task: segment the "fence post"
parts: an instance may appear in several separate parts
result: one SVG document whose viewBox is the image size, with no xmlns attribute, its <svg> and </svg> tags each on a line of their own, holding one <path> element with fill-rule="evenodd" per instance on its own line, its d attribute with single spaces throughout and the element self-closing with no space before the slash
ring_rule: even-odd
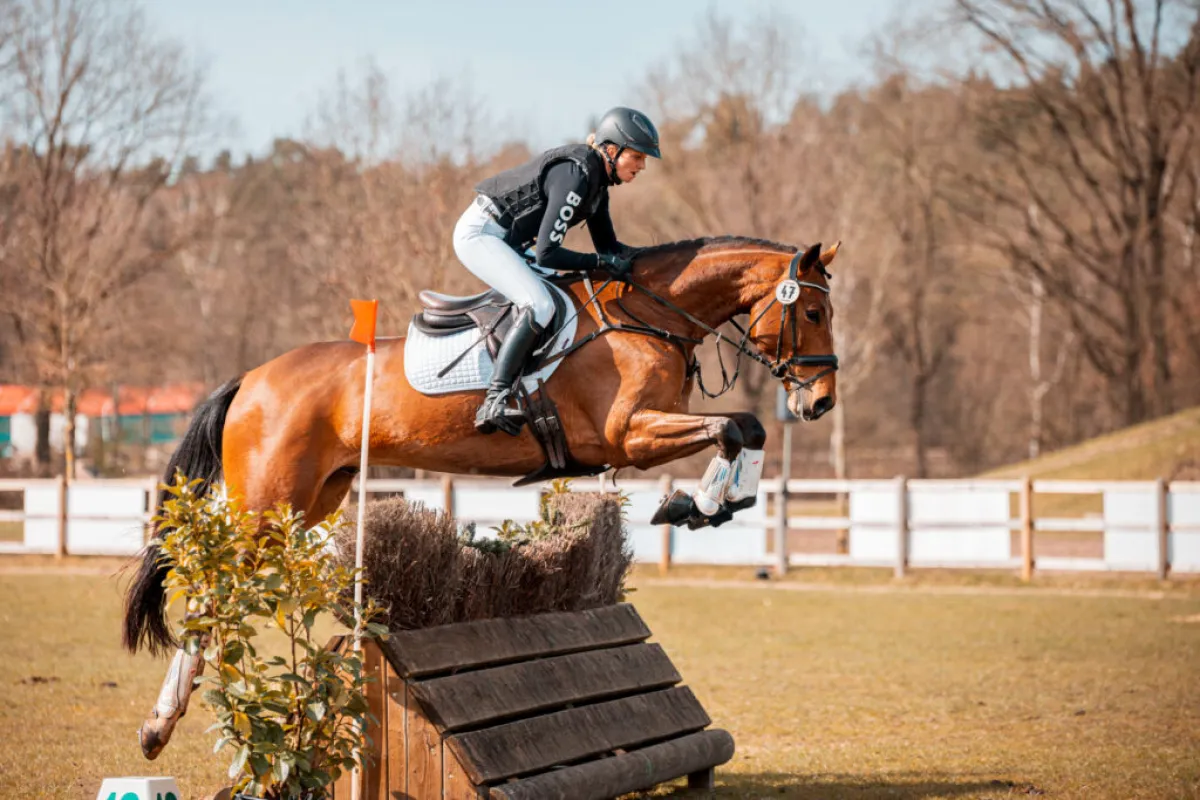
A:
<svg viewBox="0 0 1200 800">
<path fill-rule="evenodd" d="M 792 431 L 790 425 L 784 424 L 783 441 L 780 474 L 780 487 L 777 496 L 777 507 L 776 511 L 774 545 L 776 556 L 776 574 L 781 577 L 787 573 L 789 565 L 788 539 L 788 508 L 789 494 L 787 485 L 790 478 L 791 442 Z"/>
<path fill-rule="evenodd" d="M 1022 480 L 1020 492 L 1021 546 L 1022 566 L 1021 575 L 1022 581 L 1027 582 L 1031 581 L 1035 564 L 1033 550 L 1033 539 L 1035 527 L 1033 504 L 1032 478 L 1026 474 Z"/>
<path fill-rule="evenodd" d="M 146 487 L 146 517 L 143 527 L 143 546 L 148 545 L 150 541 L 155 535 L 154 525 L 152 521 L 153 517 L 158 514 L 160 510 L 157 506 L 158 485 L 156 481 L 152 481 Z"/>
<path fill-rule="evenodd" d="M 659 566 L 660 574 L 668 574 L 671 565 L 672 535 L 672 525 L 668 522 L 661 525 L 662 541 L 662 547 Z M 665 497 L 669 497 L 673 490 L 673 478 L 668 474 L 663 474 L 660 479 L 660 490 Z"/>
<path fill-rule="evenodd" d="M 896 477 L 897 497 L 897 559 L 895 567 L 894 577 L 899 578 L 905 577 L 908 562 L 909 536 L 908 486 L 906 477 L 902 475 Z"/>
<path fill-rule="evenodd" d="M 58 488 L 58 515 L 56 557 L 61 559 L 67 555 L 68 517 L 68 477 L 65 470 L 59 475 Z"/>
<path fill-rule="evenodd" d="M 1158 547 L 1157 572 L 1159 580 L 1166 580 L 1170 572 L 1169 545 L 1169 523 L 1167 509 L 1167 483 L 1160 477 L 1156 480 L 1154 489 L 1155 497 L 1155 517 L 1153 521 Z"/>
<path fill-rule="evenodd" d="M 455 491 L 454 482 L 452 476 L 448 474 L 443 474 L 441 481 L 443 496 L 443 505 L 447 517 L 453 518 L 456 512 L 455 505 Z"/>
</svg>

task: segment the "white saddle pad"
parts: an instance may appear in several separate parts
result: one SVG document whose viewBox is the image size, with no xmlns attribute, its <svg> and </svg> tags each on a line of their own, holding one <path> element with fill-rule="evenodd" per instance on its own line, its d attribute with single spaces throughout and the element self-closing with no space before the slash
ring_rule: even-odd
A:
<svg viewBox="0 0 1200 800">
<path fill-rule="evenodd" d="M 478 341 L 481 332 L 475 328 L 447 336 L 429 336 L 418 329 L 410 322 L 405 344 L 405 375 L 411 386 L 422 394 L 433 395 L 486 389 L 493 372 L 493 362 L 485 343 Z M 547 284 L 548 288 L 562 296 L 569 321 L 559 332 L 548 353 L 556 353 L 565 350 L 574 340 L 577 324 L 574 304 L 570 296 L 553 284 Z M 522 382 L 528 392 L 536 391 L 538 379 L 548 380 L 564 359 L 558 359 L 536 372 L 524 377 Z M 437 374 L 469 347 L 472 349 L 448 372 L 440 378 Z"/>
</svg>

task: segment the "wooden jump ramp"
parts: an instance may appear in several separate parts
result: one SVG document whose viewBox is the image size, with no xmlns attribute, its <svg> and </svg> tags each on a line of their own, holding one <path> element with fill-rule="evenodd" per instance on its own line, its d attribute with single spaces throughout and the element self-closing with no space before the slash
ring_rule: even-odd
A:
<svg viewBox="0 0 1200 800">
<path fill-rule="evenodd" d="M 714 768 L 732 758 L 735 743 L 727 731 L 709 728 L 711 721 L 660 646 L 646 641 L 651 633 L 632 605 L 620 604 L 586 611 L 483 620 L 392 633 L 386 641 L 363 643 L 367 670 L 376 678 L 367 692 L 372 711 L 381 723 L 368 729 L 373 762 L 364 773 L 364 800 L 420 800 L 477 798 L 599 800 L 646 789 L 686 775 L 689 787 L 712 789 Z M 351 784 L 347 774 L 334 787 L 335 800 L 350 800 Z M 350 637 L 337 637 L 331 647 L 350 647 Z"/>
</svg>

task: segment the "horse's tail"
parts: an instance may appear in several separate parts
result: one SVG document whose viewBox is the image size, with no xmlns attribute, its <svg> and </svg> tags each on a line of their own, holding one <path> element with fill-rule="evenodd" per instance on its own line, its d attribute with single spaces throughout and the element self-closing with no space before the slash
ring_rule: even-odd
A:
<svg viewBox="0 0 1200 800">
<path fill-rule="evenodd" d="M 218 388 L 198 407 L 182 440 L 168 463 L 163 480 L 164 484 L 173 484 L 177 469 L 189 480 L 202 479 L 198 491 L 202 496 L 220 476 L 222 468 L 222 435 L 228 410 L 242 382 L 240 375 Z M 144 549 L 140 567 L 126 594 L 123 637 L 123 645 L 132 653 L 144 645 L 153 653 L 161 653 L 177 644 L 166 619 L 164 582 L 170 567 L 160 556 L 159 546 L 153 542 Z M 159 489 L 154 512 L 159 511 L 170 496 L 165 490 Z"/>
</svg>

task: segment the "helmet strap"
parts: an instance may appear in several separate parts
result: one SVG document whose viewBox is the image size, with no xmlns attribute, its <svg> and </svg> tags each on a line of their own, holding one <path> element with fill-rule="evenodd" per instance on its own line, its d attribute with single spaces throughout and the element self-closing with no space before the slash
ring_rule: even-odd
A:
<svg viewBox="0 0 1200 800">
<path fill-rule="evenodd" d="M 611 183 L 619 186 L 622 182 L 618 175 L 616 161 L 627 147 L 618 145 L 618 151 L 615 158 L 609 155 L 606 145 L 609 143 L 605 143 L 600 146 L 599 150 L 609 165 L 611 171 L 610 178 Z"/>
</svg>

